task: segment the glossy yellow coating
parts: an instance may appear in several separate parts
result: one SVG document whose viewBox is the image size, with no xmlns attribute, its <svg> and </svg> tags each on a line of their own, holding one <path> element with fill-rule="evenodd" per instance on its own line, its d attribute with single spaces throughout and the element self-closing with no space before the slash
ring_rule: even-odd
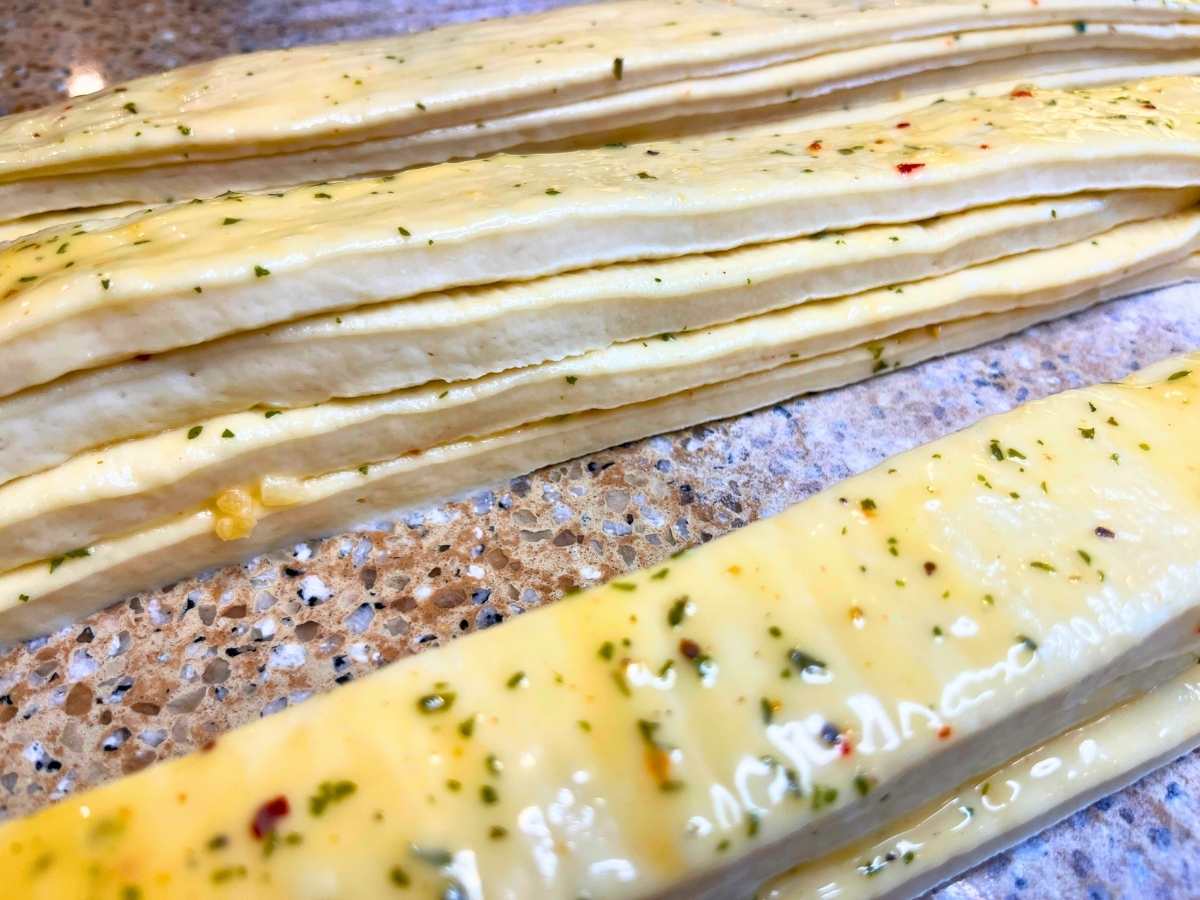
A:
<svg viewBox="0 0 1200 900">
<path fill-rule="evenodd" d="M 65 801 L 31 818 L 0 826 L 0 855 L 9 889 L 24 897 L 326 897 L 425 896 L 456 884 L 463 897 L 743 896 L 780 867 L 824 854 L 1004 760 L 1122 698 L 1134 669 L 1169 678 L 1194 659 L 1200 608 L 1200 466 L 1186 449 L 1200 440 L 1200 355 L 1173 359 L 1128 382 L 1074 391 L 1016 410 L 889 461 L 776 516 L 657 566 L 441 649 L 403 661 L 360 682 L 223 737 L 211 749 Z"/>
</svg>

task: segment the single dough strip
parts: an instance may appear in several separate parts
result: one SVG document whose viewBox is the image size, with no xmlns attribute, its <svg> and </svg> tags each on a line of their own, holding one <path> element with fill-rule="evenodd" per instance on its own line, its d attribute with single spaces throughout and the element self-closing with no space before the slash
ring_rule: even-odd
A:
<svg viewBox="0 0 1200 900">
<path fill-rule="evenodd" d="M 359 143 L 230 159 L 214 158 L 201 147 L 190 149 L 186 161 L 106 171 L 51 174 L 0 185 L 0 203 L 12 216 L 60 207 L 129 201 L 160 202 L 169 197 L 211 197 L 228 190 L 247 190 L 404 169 L 413 166 L 475 157 L 519 147 L 567 140 L 591 147 L 613 140 L 609 134 L 632 126 L 653 131 L 657 122 L 682 116 L 707 118 L 756 117 L 768 106 L 794 105 L 793 118 L 813 105 L 833 108 L 860 105 L 875 96 L 908 92 L 905 82 L 921 82 L 920 72 L 957 84 L 980 84 L 997 61 L 1013 64 L 1038 56 L 1046 68 L 1079 66 L 1072 57 L 1127 54 L 1139 50 L 1153 60 L 1168 60 L 1181 51 L 1195 58 L 1200 28 L 1185 24 L 1154 25 L 1115 23 L 1089 25 L 1078 22 L 1042 26 L 972 31 L 839 52 L 753 70 L 654 86 L 404 135 L 369 139 Z"/>
<path fill-rule="evenodd" d="M 1196 21 L 1195 8 L 1187 3 L 1142 4 L 1128 0 L 1058 0 L 1033 6 L 1018 0 L 995 0 L 986 11 L 969 3 L 909 3 L 901 7 L 859 7 L 852 16 L 837 2 L 798 2 L 784 8 L 768 3 L 667 2 L 633 0 L 621 3 L 562 8 L 542 15 L 455 26 L 396 38 L 233 56 L 136 80 L 106 91 L 0 120 L 0 179 L 9 180 L 50 171 L 76 171 L 170 160 L 239 157 L 267 150 L 357 143 L 372 137 L 410 135 L 451 125 L 689 79 L 750 71 L 765 66 L 863 47 L 890 48 L 904 41 L 985 29 L 1083 22 L 1126 25 Z"/>
<path fill-rule="evenodd" d="M 0 571 L 63 554 L 195 510 L 216 496 L 217 504 L 246 503 L 255 496 L 268 505 L 289 505 L 291 481 L 373 463 L 475 436 L 487 435 L 558 416 L 643 402 L 881 340 L 901 332 L 1013 309 L 1051 305 L 1080 296 L 1104 297 L 1127 292 L 1126 285 L 1200 251 L 1200 210 L 1193 209 L 1158 220 L 1128 224 L 1079 243 L 1007 258 L 932 279 L 788 309 L 697 332 L 634 341 L 557 362 L 503 372 L 477 381 L 428 384 L 406 392 L 286 411 L 254 411 L 191 423 L 188 427 L 86 453 L 56 467 L 0 487 Z M 217 527 L 223 537 L 240 537 L 249 524 L 234 526 L 233 520 Z M 231 488 L 245 492 L 246 500 L 236 500 L 219 496 Z"/>
<path fill-rule="evenodd" d="M 1098 49 L 1035 53 L 897 77 L 855 88 L 824 93 L 809 99 L 793 98 L 782 104 L 705 116 L 696 114 L 632 127 L 600 129 L 568 138 L 554 137 L 544 129 L 523 129 L 514 148 L 510 136 L 492 131 L 493 123 L 467 130 L 469 145 L 451 128 L 448 134 L 427 133 L 414 158 L 459 159 L 510 149 L 519 152 L 558 152 L 620 142 L 658 140 L 779 122 L 815 128 L 881 119 L 945 100 L 1008 94 L 1020 84 L 1065 89 L 1133 82 L 1161 76 L 1200 75 L 1200 61 L 1192 51 Z M 285 159 L 277 156 L 238 161 L 237 167 L 246 173 L 238 178 L 225 163 L 193 163 L 146 169 L 119 169 L 105 172 L 103 176 L 65 175 L 21 183 L 41 206 L 71 205 L 72 209 L 0 221 L 0 241 L 12 240 L 53 225 L 89 219 L 121 216 L 180 197 L 210 197 L 227 190 L 250 190 L 271 184 L 291 184 L 313 180 L 317 169 L 312 152 Z M 390 153 L 376 162 L 363 162 L 363 168 L 381 171 L 403 167 L 406 157 Z M 110 202 L 120 197 L 141 197 L 143 202 Z M 431 149 L 423 142 L 440 138 Z"/>
<path fill-rule="evenodd" d="M 978 776 L 906 820 L 889 827 L 886 837 L 867 839 L 778 878 L 759 892 L 756 900 L 808 900 L 835 895 L 840 900 L 897 900 L 918 896 L 1123 787 L 1200 746 L 1200 672 L 1195 668 L 1098 718 L 1057 737 L 984 776 Z"/>
<path fill-rule="evenodd" d="M 959 320 L 934 328 L 921 328 L 864 346 L 788 363 L 766 371 L 647 402 L 526 425 L 498 435 L 464 440 L 377 464 L 299 481 L 288 479 L 277 485 L 279 506 L 253 505 L 257 522 L 247 538 L 229 543 L 216 537 L 217 512 L 210 509 L 185 515 L 155 528 L 81 549 L 48 563 L 41 562 L 0 574 L 0 644 L 25 639 L 67 624 L 122 596 L 208 568 L 230 563 L 376 515 L 457 494 L 473 486 L 518 475 L 535 468 L 636 439 L 742 413 L 804 393 L 838 387 L 889 370 L 978 345 L 1040 322 L 1063 316 L 1121 294 L 1200 278 L 1200 262 L 1193 258 L 1180 265 L 1148 273 L 1121 284 L 1052 304 Z"/>
</svg>

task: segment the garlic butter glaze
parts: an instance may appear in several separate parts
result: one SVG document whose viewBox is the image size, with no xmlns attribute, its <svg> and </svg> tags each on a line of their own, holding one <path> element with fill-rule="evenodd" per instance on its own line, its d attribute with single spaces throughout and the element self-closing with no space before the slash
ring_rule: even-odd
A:
<svg viewBox="0 0 1200 900">
<path fill-rule="evenodd" d="M 20 896 L 306 897 L 389 896 L 510 897 L 725 896 L 748 893 L 785 865 L 818 858 L 1053 735 L 1193 665 L 1200 612 L 1200 471 L 1187 449 L 1199 439 L 1200 355 L 1174 359 L 1131 381 L 1070 392 L 1014 411 L 895 458 L 771 519 L 488 632 L 403 661 L 365 680 L 223 737 L 210 750 L 148 770 L 0 828 L 0 859 Z"/>
</svg>

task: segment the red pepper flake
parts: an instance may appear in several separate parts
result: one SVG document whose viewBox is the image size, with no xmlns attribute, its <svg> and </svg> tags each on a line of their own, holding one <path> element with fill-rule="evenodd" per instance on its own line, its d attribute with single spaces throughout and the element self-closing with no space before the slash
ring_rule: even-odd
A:
<svg viewBox="0 0 1200 900">
<path fill-rule="evenodd" d="M 695 641 L 685 638 L 680 641 L 679 648 L 681 654 L 689 660 L 695 660 L 700 654 L 700 647 Z"/>
<path fill-rule="evenodd" d="M 898 163 L 895 168 L 902 175 L 907 175 L 917 171 L 925 167 L 926 164 L 922 163 Z"/>
<path fill-rule="evenodd" d="M 840 757 L 845 758 L 851 756 L 853 753 L 853 746 L 848 737 L 843 736 L 839 746 Z"/>
<path fill-rule="evenodd" d="M 811 152 L 820 152 L 822 149 L 822 142 L 819 140 L 815 140 L 810 143 L 807 149 Z"/>
<path fill-rule="evenodd" d="M 926 575 L 931 576 L 937 571 L 937 564 L 931 561 L 926 561 L 923 565 L 924 571 Z"/>
<path fill-rule="evenodd" d="M 1141 101 L 1141 107 L 1145 109 L 1152 110 L 1156 110 L 1157 108 L 1152 102 L 1146 101 Z"/>
<path fill-rule="evenodd" d="M 285 796 L 279 795 L 260 806 L 253 817 L 250 828 L 252 834 L 255 838 L 260 840 L 273 831 L 280 820 L 290 814 L 290 804 Z"/>
<path fill-rule="evenodd" d="M 942 740 L 948 740 L 952 735 L 952 728 L 948 725 L 944 725 L 937 731 L 937 737 Z"/>
<path fill-rule="evenodd" d="M 1032 92 L 1026 89 L 1016 89 L 1011 92 L 1010 97 L 1013 98 L 1032 98 L 1033 96 Z"/>
<path fill-rule="evenodd" d="M 202 744 L 200 747 L 200 752 L 209 752 L 216 748 L 217 744 L 216 739 L 210 739 Z"/>
<path fill-rule="evenodd" d="M 979 145 L 979 148 L 985 150 L 990 149 L 990 145 L 985 143 Z"/>
<path fill-rule="evenodd" d="M 911 123 L 907 121 L 903 121 L 896 124 L 895 128 L 902 129 L 910 127 Z"/>
</svg>

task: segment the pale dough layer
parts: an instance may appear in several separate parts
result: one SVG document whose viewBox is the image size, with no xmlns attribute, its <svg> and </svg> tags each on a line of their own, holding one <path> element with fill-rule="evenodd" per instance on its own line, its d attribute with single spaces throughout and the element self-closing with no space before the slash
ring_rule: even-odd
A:
<svg viewBox="0 0 1200 900">
<path fill-rule="evenodd" d="M 450 496 L 475 486 L 632 440 L 738 414 L 797 395 L 840 386 L 878 374 L 882 361 L 886 368 L 896 368 L 984 343 L 1043 321 L 1063 316 L 1125 291 L 1137 291 L 1198 278 L 1200 265 L 1190 259 L 1185 265 L 1131 279 L 1127 284 L 1052 304 L 957 320 L 935 328 L 920 328 L 868 345 L 782 365 L 773 369 L 648 402 L 522 426 L 501 434 L 465 440 L 369 466 L 366 472 L 352 469 L 286 485 L 290 506 L 268 508 L 255 504 L 261 518 L 249 538 L 226 543 L 215 536 L 213 511 L 184 514 L 170 523 L 87 548 L 87 555 L 67 558 L 59 564 L 35 563 L 0 575 L 0 642 L 20 640 L 58 628 L 122 596 L 213 566 L 236 562 L 296 540 L 307 539 L 394 509 Z"/>
<path fill-rule="evenodd" d="M 682 117 L 708 123 L 709 130 L 726 130 L 734 120 L 758 118 L 780 108 L 791 118 L 824 110 L 856 107 L 914 91 L 941 90 L 950 85 L 974 85 L 1018 73 L 1079 71 L 1121 64 L 1139 53 L 1144 67 L 1166 63 L 1182 52 L 1195 64 L 1200 29 L 1193 25 L 1140 25 L 1097 22 L 1090 27 L 1067 24 L 972 31 L 832 53 L 790 63 L 655 86 L 414 133 L 289 153 L 277 152 L 234 159 L 212 159 L 194 150 L 186 161 L 139 167 L 41 176 L 0 185 L 0 203 L 12 216 L 65 206 L 95 205 L 127 201 L 160 202 L 169 197 L 211 197 L 228 190 L 249 190 L 382 172 L 567 140 L 586 147 L 612 141 L 625 128 L 652 132 L 662 121 Z"/>
<path fill-rule="evenodd" d="M 1079 92 L 1022 91 L 1013 96 L 941 104 L 910 115 L 907 129 L 890 122 L 844 126 L 815 133 L 751 136 L 730 141 L 718 137 L 522 157 L 501 156 L 412 170 L 394 176 L 183 204 L 124 219 L 88 224 L 66 233 L 40 234 L 0 248 L 0 382 L 8 393 L 81 369 L 313 314 L 468 284 L 526 278 L 611 262 L 683 255 L 874 223 L 904 222 L 1019 198 L 1125 187 L 1181 187 L 1200 183 L 1200 79 L 1175 78 Z"/>
<path fill-rule="evenodd" d="M 597 408 L 620 407 L 742 377 L 799 359 L 809 359 L 913 329 L 1022 307 L 1050 305 L 1081 295 L 1096 299 L 1127 292 L 1124 282 L 1182 260 L 1200 248 L 1200 211 L 1193 210 L 1156 220 L 1125 225 L 1075 244 L 1011 257 L 935 278 L 779 311 L 706 330 L 620 344 L 559 362 L 511 370 L 474 381 L 430 384 L 399 393 L 268 414 L 257 411 L 204 420 L 172 431 L 82 454 L 63 464 L 0 487 L 0 571 L 61 554 L 193 510 L 228 487 L 243 487 L 267 500 L 264 477 L 306 477 L 383 460 L 470 437 L 497 433 L 535 421 Z"/>
<path fill-rule="evenodd" d="M 380 394 L 433 381 L 460 381 L 601 349 L 621 341 L 703 327 L 806 302 L 943 274 L 1000 257 L 1084 239 L 1129 221 L 1166 216 L 1197 201 L 1200 191 L 1130 191 L 1020 202 L 961 213 L 925 223 L 857 229 L 842 234 L 749 247 L 722 254 L 610 266 L 528 282 L 428 296 L 331 315 L 183 349 L 154 358 L 86 371 L 0 400 L 0 483 L 55 464 L 89 448 L 262 405 L 280 408 L 312 405 L 332 398 Z"/>
<path fill-rule="evenodd" d="M 1095 50 L 1037 53 L 926 72 L 780 104 L 713 115 L 693 115 L 555 141 L 532 143 L 520 149 L 557 152 L 616 141 L 639 142 L 679 138 L 726 130 L 749 134 L 761 130 L 774 133 L 794 121 L 811 130 L 869 121 L 880 121 L 937 103 L 969 98 L 1001 96 L 1030 85 L 1053 89 L 1074 89 L 1146 80 L 1150 78 L 1200 74 L 1200 62 L 1195 53 L 1158 53 L 1146 50 Z"/>
<path fill-rule="evenodd" d="M 84 171 L 153 163 L 250 156 L 274 150 L 352 144 L 375 138 L 412 134 L 524 110 L 533 110 L 690 79 L 749 72 L 763 67 L 856 48 L 877 47 L 884 56 L 909 39 L 1018 26 L 1091 21 L 1101 33 L 1110 22 L 1128 25 L 1195 21 L 1198 17 L 1192 4 L 1062 0 L 1031 5 L 1021 0 L 996 0 L 985 9 L 974 3 L 938 2 L 848 5 L 824 0 L 793 3 L 632 0 L 622 3 L 570 7 L 535 16 L 456 26 L 401 37 L 236 56 L 139 79 L 113 89 L 0 120 L 0 179 L 12 180 L 55 171 Z"/>
<path fill-rule="evenodd" d="M 600 128 L 565 138 L 542 129 L 521 132 L 517 152 L 558 152 L 620 142 L 659 140 L 781 123 L 817 128 L 885 118 L 945 100 L 1006 94 L 1019 85 L 1031 84 L 1051 88 L 1068 89 L 1143 80 L 1151 77 L 1200 74 L 1200 57 L 1193 51 L 1095 49 L 1029 53 L 1016 57 L 939 69 L 756 108 L 732 110 L 714 115 L 695 114 L 629 127 Z M 310 152 L 290 158 L 276 156 L 225 163 L 197 163 L 131 170 L 109 170 L 102 175 L 56 176 L 42 180 L 36 193 L 39 205 L 107 204 L 119 197 L 141 197 L 143 203 L 121 203 L 0 221 L 0 240 L 11 240 L 56 223 L 128 214 L 147 204 L 158 205 L 173 197 L 210 197 L 225 191 L 259 189 L 267 183 L 291 184 L 313 180 L 320 164 Z M 467 128 L 470 143 L 463 143 L 456 128 L 430 132 L 422 137 L 436 143 L 436 152 L 413 137 L 404 143 L 422 151 L 412 158 L 460 159 L 513 148 L 512 136 L 494 131 L 494 123 L 484 122 L 485 129 Z M 363 167 L 383 171 L 401 167 L 402 159 L 389 157 Z M 233 169 L 246 170 L 241 178 L 233 178 Z"/>
</svg>

